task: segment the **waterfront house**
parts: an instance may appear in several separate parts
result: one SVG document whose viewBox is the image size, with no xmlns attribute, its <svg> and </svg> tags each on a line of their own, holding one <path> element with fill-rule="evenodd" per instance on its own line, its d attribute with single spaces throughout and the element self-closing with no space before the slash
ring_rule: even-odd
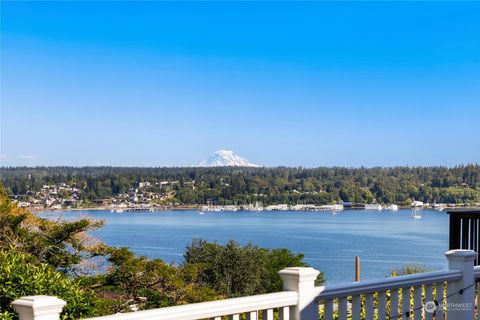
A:
<svg viewBox="0 0 480 320">
<path fill-rule="evenodd" d="M 421 201 L 413 201 L 411 205 L 413 207 L 423 207 L 424 205 L 425 204 Z"/>
</svg>

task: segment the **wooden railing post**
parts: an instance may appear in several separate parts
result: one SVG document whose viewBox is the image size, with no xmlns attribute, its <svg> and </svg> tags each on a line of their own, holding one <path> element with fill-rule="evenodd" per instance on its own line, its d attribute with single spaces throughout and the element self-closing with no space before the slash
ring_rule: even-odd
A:
<svg viewBox="0 0 480 320">
<path fill-rule="evenodd" d="M 475 280 L 473 272 L 474 265 L 474 261 L 477 255 L 478 254 L 471 250 L 451 250 L 445 253 L 450 270 L 458 270 L 462 272 L 462 278 L 458 281 L 447 282 L 447 320 L 461 320 L 474 319 L 475 295 Z"/>
<path fill-rule="evenodd" d="M 43 296 L 29 296 L 23 297 L 12 302 L 13 307 L 19 316 L 19 320 L 60 320 L 60 314 L 65 306 L 66 302 L 62 300 L 55 297 L 49 296 Z"/>
<path fill-rule="evenodd" d="M 317 303 L 314 301 L 316 296 L 315 289 L 315 281 L 320 272 L 310 267 L 296 267 L 292 268 L 286 268 L 278 272 L 283 281 L 283 290 L 288 291 L 296 291 L 298 294 L 298 301 L 297 305 L 290 308 L 290 320 L 303 320 L 318 319 L 319 313 Z"/>
</svg>

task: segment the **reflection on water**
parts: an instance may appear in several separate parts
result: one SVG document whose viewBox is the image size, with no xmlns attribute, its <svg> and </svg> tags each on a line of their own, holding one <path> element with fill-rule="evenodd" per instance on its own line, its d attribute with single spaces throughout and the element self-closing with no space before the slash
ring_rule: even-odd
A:
<svg viewBox="0 0 480 320">
<path fill-rule="evenodd" d="M 138 254 L 163 259 L 167 262 L 180 263 L 186 245 L 195 237 L 223 243 L 233 238 L 241 243 L 251 242 L 263 247 L 275 248 L 284 247 L 296 252 L 305 253 L 305 261 L 325 273 L 328 283 L 348 282 L 353 280 L 355 255 L 361 256 L 362 279 L 382 278 L 388 275 L 392 269 L 397 268 L 404 264 L 415 263 L 424 265 L 431 269 L 443 269 L 447 265 L 443 253 L 448 250 L 448 215 L 431 210 L 422 210 L 422 219 L 410 219 L 412 210 L 401 210 L 396 213 L 361 210 L 345 210 L 334 216 L 324 212 L 218 212 L 199 215 L 197 211 L 169 211 L 150 213 L 112 213 L 108 211 L 87 211 L 47 212 L 40 214 L 56 220 L 60 215 L 66 220 L 88 215 L 98 219 L 106 219 L 106 225 L 101 229 L 92 233 L 111 246 L 128 246 Z"/>
</svg>

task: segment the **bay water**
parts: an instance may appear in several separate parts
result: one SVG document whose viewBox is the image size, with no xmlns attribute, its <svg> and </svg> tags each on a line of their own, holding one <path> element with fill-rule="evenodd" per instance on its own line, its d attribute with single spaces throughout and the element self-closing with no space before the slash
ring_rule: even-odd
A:
<svg viewBox="0 0 480 320">
<path fill-rule="evenodd" d="M 307 263 L 324 273 L 328 284 L 350 282 L 354 280 L 355 272 L 355 257 L 360 256 L 362 280 L 384 278 L 393 270 L 408 264 L 421 265 L 431 270 L 445 269 L 447 264 L 444 254 L 448 249 L 448 214 L 432 210 L 420 210 L 421 219 L 411 219 L 413 210 L 403 209 L 396 212 L 351 209 L 338 212 L 335 216 L 325 212 L 284 211 L 268 212 L 207 212 L 203 214 L 195 210 L 187 210 L 132 213 L 113 213 L 109 211 L 94 210 L 84 211 L 42 212 L 41 216 L 55 219 L 59 218 L 72 219 L 87 216 L 106 221 L 105 226 L 91 234 L 109 245 L 130 247 L 137 254 L 178 264 L 182 262 L 185 248 L 194 238 L 198 238 L 225 243 L 232 238 L 242 244 L 250 243 L 267 248 L 287 248 L 296 253 L 303 253 Z"/>
</svg>

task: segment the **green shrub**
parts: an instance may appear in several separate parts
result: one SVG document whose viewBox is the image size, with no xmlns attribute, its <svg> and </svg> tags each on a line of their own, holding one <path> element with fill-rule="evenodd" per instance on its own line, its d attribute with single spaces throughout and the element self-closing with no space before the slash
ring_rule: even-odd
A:
<svg viewBox="0 0 480 320">
<path fill-rule="evenodd" d="M 308 266 L 303 260 L 303 254 L 294 254 L 287 249 L 268 249 L 249 244 L 243 246 L 232 240 L 223 245 L 202 240 L 197 239 L 187 246 L 184 257 L 185 261 L 183 267 L 195 267 L 199 269 L 199 280 L 202 285 L 209 287 L 226 297 L 236 297 L 282 291 L 282 282 L 277 272 L 287 267 L 296 267 Z M 323 273 L 318 276 L 316 283 L 318 285 L 324 282 Z"/>
<path fill-rule="evenodd" d="M 390 277 L 394 277 L 408 275 L 421 273 L 425 273 L 430 271 L 432 270 L 430 270 L 424 266 L 415 264 L 409 264 L 405 265 L 400 267 L 402 268 L 398 269 L 392 270 L 390 274 Z"/>
<path fill-rule="evenodd" d="M 66 301 L 67 303 L 61 316 L 62 319 L 77 319 L 88 316 L 93 315 L 95 298 L 94 294 L 90 291 L 82 290 L 76 282 L 68 278 L 62 273 L 56 271 L 50 266 L 46 264 L 39 264 L 30 256 L 23 253 L 16 252 L 13 248 L 9 250 L 0 250 L 0 319 L 18 319 L 10 302 L 23 296 L 40 295 L 48 295 L 55 296 Z"/>
</svg>

